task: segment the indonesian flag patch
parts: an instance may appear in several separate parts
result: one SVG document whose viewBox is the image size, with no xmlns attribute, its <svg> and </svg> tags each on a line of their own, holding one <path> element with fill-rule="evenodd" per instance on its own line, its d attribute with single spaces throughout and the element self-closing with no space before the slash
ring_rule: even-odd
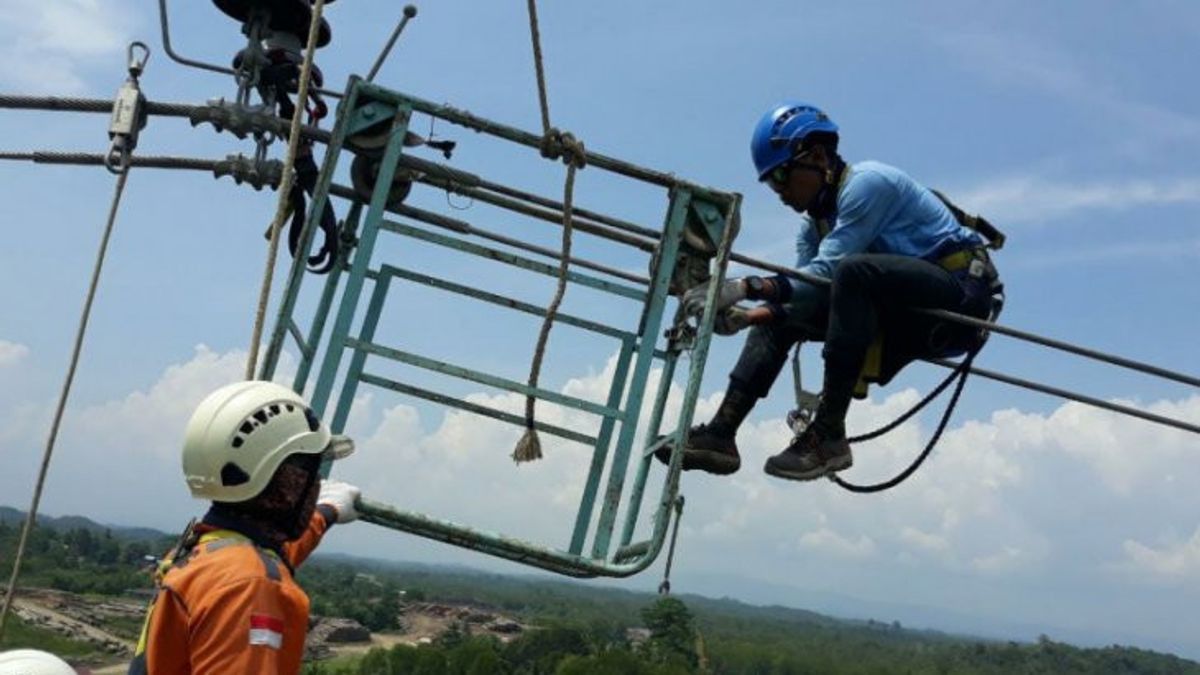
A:
<svg viewBox="0 0 1200 675">
<path fill-rule="evenodd" d="M 252 614 L 250 620 L 249 645 L 265 645 L 277 650 L 281 648 L 284 626 L 283 620 L 269 615 L 261 614 Z"/>
</svg>

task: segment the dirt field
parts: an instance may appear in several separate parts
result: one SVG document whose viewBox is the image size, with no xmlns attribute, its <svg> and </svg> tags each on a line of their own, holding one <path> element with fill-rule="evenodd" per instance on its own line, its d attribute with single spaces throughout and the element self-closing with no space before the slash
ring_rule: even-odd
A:
<svg viewBox="0 0 1200 675">
<path fill-rule="evenodd" d="M 111 661 L 93 667 L 93 675 L 117 675 L 125 673 L 136 641 L 136 632 L 145 609 L 144 601 L 108 598 L 88 598 L 69 593 L 44 589 L 27 589 L 14 601 L 16 613 L 32 624 L 93 645 L 100 651 L 111 654 Z M 436 639 L 456 624 L 478 634 L 488 633 L 508 642 L 526 629 L 511 618 L 466 605 L 445 605 L 434 603 L 419 603 L 404 607 L 401 617 L 402 631 L 370 634 L 370 642 L 350 643 L 325 643 L 334 656 L 362 654 L 376 647 L 387 648 L 398 644 L 419 645 Z"/>
</svg>

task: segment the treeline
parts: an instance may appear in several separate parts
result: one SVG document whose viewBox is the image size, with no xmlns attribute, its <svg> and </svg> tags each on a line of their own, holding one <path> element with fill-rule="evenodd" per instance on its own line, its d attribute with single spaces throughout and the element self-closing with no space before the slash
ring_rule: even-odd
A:
<svg viewBox="0 0 1200 675">
<path fill-rule="evenodd" d="M 959 673 L 1053 675 L 1090 674 L 1137 675 L 1200 673 L 1200 664 L 1172 656 L 1126 647 L 1082 649 L 1043 637 L 1033 643 L 987 641 L 903 628 L 898 622 L 844 621 L 790 608 L 750 606 L 736 601 L 677 595 L 664 601 L 648 594 L 555 581 L 411 566 L 317 560 L 301 571 L 301 581 L 312 594 L 315 608 L 329 601 L 369 606 L 382 588 L 403 589 L 405 599 L 460 603 L 512 614 L 527 624 L 541 626 L 504 645 L 493 637 L 472 635 L 465 624 L 433 644 L 378 649 L 356 662 L 344 665 L 312 664 L 308 675 L 406 675 L 412 673 L 494 673 L 529 674 L 712 672 L 742 675 L 807 673 L 859 675 L 906 673 L 914 675 Z M 629 628 L 643 628 L 651 634 L 645 642 L 630 642 Z"/>
<path fill-rule="evenodd" d="M 304 675 L 607 675 L 683 675 L 707 669 L 697 645 L 693 618 L 682 601 L 664 597 L 641 611 L 641 622 L 647 626 L 648 634 L 644 640 L 632 644 L 624 631 L 556 625 L 530 631 L 506 644 L 492 636 L 472 636 L 467 624 L 455 625 L 432 644 L 417 646 L 397 645 L 388 649 L 374 649 L 355 662 L 341 665 L 315 663 L 305 666 Z"/>
<path fill-rule="evenodd" d="M 653 595 L 563 581 L 459 571 L 450 569 L 319 557 L 300 569 L 299 581 L 310 592 L 314 614 L 354 618 L 376 632 L 398 628 L 405 602 L 462 603 L 507 614 L 535 628 L 506 644 L 490 636 L 472 634 L 470 625 L 462 624 L 432 644 L 378 649 L 352 663 L 318 663 L 308 666 L 307 675 L 450 673 L 550 674 L 703 672 L 743 674 L 808 673 L 865 675 L 878 673 L 1087 674 L 1200 674 L 1200 664 L 1172 656 L 1126 647 L 1081 649 L 1043 637 L 1034 643 L 992 642 L 904 628 L 897 623 L 841 621 L 806 611 L 690 596 L 673 596 L 665 602 Z M 23 568 L 22 585 L 82 593 L 113 594 L 152 587 L 149 559 L 171 548 L 173 537 L 131 538 L 81 519 L 33 529 Z M 0 519 L 0 571 L 7 573 L 20 533 L 20 524 Z"/>
<path fill-rule="evenodd" d="M 21 582 L 23 586 L 52 588 L 76 593 L 119 594 L 131 589 L 152 588 L 152 576 L 145 570 L 153 564 L 147 557 L 160 555 L 172 545 L 170 537 L 153 540 L 120 537 L 110 530 L 91 525 L 59 529 L 38 525 L 31 530 L 22 564 Z M 20 539 L 21 525 L 0 520 L 0 568 L 7 576 Z"/>
<path fill-rule="evenodd" d="M 384 631 L 398 629 L 402 587 L 390 576 L 381 582 L 376 576 L 359 572 L 349 565 L 323 565 L 319 563 L 311 563 L 300 568 L 298 579 L 310 597 L 312 615 L 354 619 L 372 631 Z M 422 599 L 419 595 L 412 599 Z"/>
</svg>

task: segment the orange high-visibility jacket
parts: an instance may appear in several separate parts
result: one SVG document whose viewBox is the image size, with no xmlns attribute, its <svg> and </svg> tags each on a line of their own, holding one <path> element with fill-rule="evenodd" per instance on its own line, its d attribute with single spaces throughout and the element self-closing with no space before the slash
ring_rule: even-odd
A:
<svg viewBox="0 0 1200 675">
<path fill-rule="evenodd" d="M 337 516 L 322 504 L 303 535 L 283 547 L 286 563 L 273 551 L 259 546 L 238 532 L 198 526 L 199 541 L 169 566 L 152 601 L 137 651 L 129 671 L 131 675 L 292 675 L 300 671 L 309 618 L 309 598 L 294 580 L 291 571 L 309 556 Z"/>
</svg>

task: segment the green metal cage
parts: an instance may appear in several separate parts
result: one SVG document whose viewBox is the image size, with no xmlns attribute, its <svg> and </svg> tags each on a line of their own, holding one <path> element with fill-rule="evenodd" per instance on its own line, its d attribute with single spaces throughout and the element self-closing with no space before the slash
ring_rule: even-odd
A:
<svg viewBox="0 0 1200 675">
<path fill-rule="evenodd" d="M 572 257 L 567 282 L 642 304 L 635 329 L 616 328 L 577 314 L 558 312 L 553 320 L 614 341 L 617 345 L 616 372 L 603 405 L 386 345 L 376 329 L 396 281 L 414 283 L 511 311 L 544 318 L 546 308 L 374 258 L 380 235 L 436 246 L 459 255 L 480 257 L 535 274 L 557 277 L 560 254 L 513 236 L 483 230 L 461 220 L 402 203 L 412 182 L 416 181 L 562 226 L 563 204 L 403 152 L 412 114 L 420 113 L 537 150 L 542 137 L 352 78 L 342 101 L 295 260 L 291 268 L 259 377 L 272 379 L 289 336 L 300 356 L 293 388 L 310 391 L 311 405 L 341 433 L 361 385 L 384 389 L 439 406 L 522 426 L 525 418 L 380 374 L 373 365 L 387 362 L 522 395 L 593 415 L 600 421 L 595 435 L 538 421 L 537 431 L 591 447 L 591 458 L 571 537 L 564 547 L 536 544 L 363 498 L 360 507 L 362 520 L 575 577 L 630 576 L 648 567 L 661 551 L 678 497 L 681 452 L 674 452 L 653 512 L 651 532 L 634 539 L 654 451 L 665 441 L 678 448 L 691 423 L 708 350 L 717 284 L 711 284 L 705 311 L 697 323 L 690 323 L 669 297 L 708 279 L 722 280 L 737 229 L 740 195 L 711 189 L 595 153 L 587 153 L 587 166 L 666 190 L 669 205 L 660 231 L 581 209 L 574 210 L 574 230 L 650 254 L 649 278 Z M 306 330 L 295 316 L 315 222 L 329 198 L 349 200 L 338 262 L 325 280 Z M 678 361 L 688 355 L 687 380 L 675 430 L 660 430 Z M 360 167 L 354 167 L 355 189 L 333 183 L 338 163 L 347 153 L 372 164 L 373 185 L 359 184 Z M 653 363 L 661 363 L 662 375 L 656 391 L 646 392 Z M 638 435 L 639 415 L 647 401 L 651 410 L 647 427 Z M 625 486 L 631 464 L 636 469 L 631 486 Z M 517 253 L 484 242 L 493 242 L 531 254 Z"/>
</svg>

